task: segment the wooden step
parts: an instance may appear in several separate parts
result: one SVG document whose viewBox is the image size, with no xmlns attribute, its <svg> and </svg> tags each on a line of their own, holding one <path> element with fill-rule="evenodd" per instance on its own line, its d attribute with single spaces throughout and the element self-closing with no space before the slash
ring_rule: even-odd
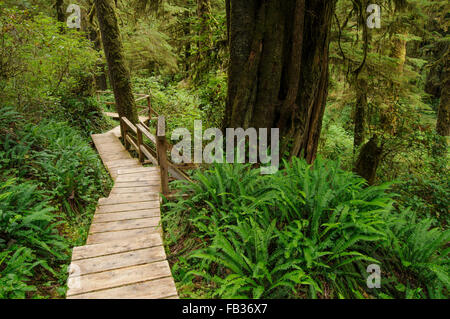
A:
<svg viewBox="0 0 450 319">
<path fill-rule="evenodd" d="M 111 191 L 110 196 L 113 195 L 119 195 L 136 194 L 157 193 L 161 192 L 161 188 L 158 184 L 158 186 L 153 186 L 133 187 L 128 187 L 118 188 L 114 187 Z"/>
<path fill-rule="evenodd" d="M 119 287 L 126 285 L 149 281 L 161 278 L 171 277 L 171 271 L 167 261 L 160 261 L 154 263 L 113 270 L 81 276 L 75 276 L 69 277 L 68 284 L 70 288 L 66 296 L 73 296 L 79 294 Z"/>
<path fill-rule="evenodd" d="M 146 180 L 148 181 L 144 181 L 124 182 L 117 182 L 114 184 L 114 188 L 122 188 L 139 187 L 158 186 L 162 187 L 161 186 L 161 184 L 160 180 Z"/>
<path fill-rule="evenodd" d="M 115 254 L 122 253 L 129 251 L 137 250 L 145 248 L 149 248 L 163 245 L 162 239 L 160 235 L 156 233 L 152 234 L 145 234 L 138 236 L 126 241 L 113 241 L 105 243 L 99 244 L 88 245 L 76 247 L 73 250 L 72 257 L 72 261 Z"/>
<path fill-rule="evenodd" d="M 89 245 L 95 244 L 106 243 L 111 241 L 132 239 L 137 236 L 148 234 L 161 233 L 161 227 L 148 227 L 150 228 L 145 228 L 129 230 L 116 231 L 112 232 L 99 233 L 89 234 L 86 244 Z"/>
<path fill-rule="evenodd" d="M 143 173 L 145 174 L 137 175 L 120 175 L 116 178 L 116 182 L 118 183 L 145 182 L 156 181 L 160 183 L 160 178 L 159 174 L 149 174 Z"/>
<path fill-rule="evenodd" d="M 72 262 L 69 268 L 69 276 L 79 276 L 111 270 L 133 266 L 147 264 L 158 261 L 162 261 L 166 259 L 164 248 L 163 246 L 157 246 L 155 247 L 147 248 L 115 254 L 78 260 Z"/>
<path fill-rule="evenodd" d="M 177 295 L 176 288 L 172 277 L 166 277 L 168 278 L 158 279 L 130 285 L 83 294 L 67 297 L 71 299 L 150 299 L 171 297 Z"/>
<path fill-rule="evenodd" d="M 113 205 L 115 204 L 134 203 L 150 201 L 159 201 L 160 197 L 158 193 L 145 193 L 143 194 L 127 194 L 111 195 L 107 198 L 103 198 L 99 199 L 99 205 L 103 206 L 104 205 Z"/>
<path fill-rule="evenodd" d="M 133 165 L 140 165 L 138 160 L 134 158 L 129 158 L 131 159 L 123 159 L 108 161 L 104 161 L 105 166 L 109 168 L 109 169 L 118 168 L 116 169 L 127 167 L 129 167 Z"/>
<path fill-rule="evenodd" d="M 160 223 L 160 219 L 158 216 L 153 218 L 135 219 L 109 222 L 99 223 L 95 223 L 91 224 L 90 230 L 90 234 L 117 231 L 136 229 L 152 227 L 157 227 Z"/>
<path fill-rule="evenodd" d="M 160 203 L 159 200 L 152 200 L 154 201 L 150 201 L 135 203 L 118 204 L 110 205 L 106 205 L 102 206 L 102 205 L 98 206 L 96 213 L 103 214 L 105 213 L 122 212 L 140 210 L 158 208 L 160 207 Z"/>
<path fill-rule="evenodd" d="M 124 220 L 145 218 L 158 217 L 160 216 L 160 208 L 155 208 L 153 209 L 140 210 L 121 212 L 101 214 L 95 214 L 93 219 L 93 223 L 107 222 Z"/>
<path fill-rule="evenodd" d="M 159 174 L 160 172 L 160 171 L 159 167 L 145 167 L 139 166 L 141 167 L 131 168 L 123 168 L 118 170 L 118 175 L 133 174 L 147 172 Z"/>
</svg>

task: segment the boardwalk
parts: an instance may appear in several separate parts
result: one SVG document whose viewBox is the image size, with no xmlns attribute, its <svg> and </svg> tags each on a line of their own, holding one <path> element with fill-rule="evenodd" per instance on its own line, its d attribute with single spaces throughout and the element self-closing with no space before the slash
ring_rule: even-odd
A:
<svg viewBox="0 0 450 319">
<path fill-rule="evenodd" d="M 90 228 L 86 246 L 74 247 L 69 274 L 67 298 L 74 299 L 134 299 L 149 298 L 153 299 L 170 298 L 178 298 L 173 278 L 166 257 L 162 240 L 160 224 L 160 198 L 159 193 L 161 189 L 159 167 L 143 167 L 137 159 L 133 159 L 117 138 L 121 131 L 116 129 L 105 134 L 93 135 L 93 140 L 105 166 L 114 180 L 115 184 L 108 198 L 100 199 Z"/>
</svg>

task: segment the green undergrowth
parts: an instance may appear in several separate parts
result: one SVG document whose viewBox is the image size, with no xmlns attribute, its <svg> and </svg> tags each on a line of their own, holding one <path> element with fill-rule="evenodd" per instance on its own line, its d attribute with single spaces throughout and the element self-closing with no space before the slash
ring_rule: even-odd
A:
<svg viewBox="0 0 450 319">
<path fill-rule="evenodd" d="M 172 270 L 181 296 L 187 298 L 207 297 L 220 298 L 447 298 L 450 285 L 449 249 L 450 231 L 434 228 L 431 219 L 417 217 L 416 213 L 397 204 L 395 195 L 391 190 L 392 183 L 368 187 L 363 179 L 339 168 L 338 162 L 318 159 L 312 167 L 302 160 L 296 158 L 290 163 L 284 163 L 286 168 L 273 175 L 264 175 L 247 165 L 216 164 L 193 175 L 194 183 L 174 182 L 180 193 L 191 194 L 186 198 L 179 197 L 176 202 L 166 202 L 163 219 Z M 367 283 L 369 265 L 378 265 L 381 270 L 381 289 L 369 289 Z"/>
<path fill-rule="evenodd" d="M 111 186 L 111 180 L 104 169 L 98 156 L 87 137 L 67 122 L 48 120 L 36 123 L 26 119 L 12 108 L 2 107 L 0 111 L 0 298 L 56 298 L 64 296 L 67 277 L 67 267 L 70 262 L 72 247 L 84 244 L 91 219 L 99 198 L 107 194 Z"/>
</svg>

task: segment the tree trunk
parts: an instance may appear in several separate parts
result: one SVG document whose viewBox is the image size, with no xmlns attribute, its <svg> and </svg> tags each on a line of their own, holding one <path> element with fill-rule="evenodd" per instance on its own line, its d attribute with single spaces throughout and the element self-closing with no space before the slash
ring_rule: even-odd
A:
<svg viewBox="0 0 450 319">
<path fill-rule="evenodd" d="M 365 119 L 367 107 L 367 93 L 368 87 L 367 80 L 362 77 L 358 77 L 355 84 L 356 98 L 355 108 L 354 115 L 354 153 L 356 154 L 357 149 L 363 144 L 365 135 Z"/>
<path fill-rule="evenodd" d="M 95 4 L 97 13 L 97 18 L 99 23 L 104 50 L 109 69 L 110 82 L 114 93 L 116 103 L 117 111 L 122 118 L 124 116 L 134 123 L 138 122 L 137 110 L 132 90 L 129 70 L 126 67 L 121 39 L 113 0 L 95 0 Z"/>
<path fill-rule="evenodd" d="M 211 30 L 209 26 L 210 4 L 210 0 L 197 0 L 197 15 L 200 22 L 200 27 L 198 35 L 199 39 L 198 43 L 199 57 L 201 58 L 207 54 L 207 52 L 211 45 Z"/>
<path fill-rule="evenodd" d="M 379 147 L 377 141 L 377 137 L 373 136 L 366 144 L 362 146 L 355 168 L 355 172 L 368 181 L 369 185 L 374 184 L 377 170 L 382 154 L 382 147 Z"/>
<path fill-rule="evenodd" d="M 295 141 L 290 154 L 298 157 L 301 153 L 311 163 L 316 155 L 327 94 L 328 80 L 328 54 L 330 29 L 336 1 L 314 0 L 268 0 L 264 1 L 252 0 L 243 1 L 237 0 L 230 0 L 229 18 L 230 50 L 230 60 L 228 94 L 224 126 L 229 127 L 280 128 L 281 137 Z"/>
<path fill-rule="evenodd" d="M 64 4 L 64 0 L 56 0 L 55 5 L 56 12 L 57 16 L 57 20 L 60 22 L 65 22 L 65 14 L 63 6 Z"/>
<path fill-rule="evenodd" d="M 437 133 L 442 136 L 450 136 L 450 64 L 449 59 L 450 61 L 450 56 L 447 52 L 447 54 L 444 58 L 445 60 L 445 64 L 443 72 L 443 80 L 441 86 L 441 96 L 438 114 L 436 129 Z"/>
<path fill-rule="evenodd" d="M 83 12 L 82 17 L 82 31 L 86 32 L 87 38 L 93 43 L 95 51 L 100 52 L 102 49 L 100 32 L 95 23 L 95 8 L 93 0 L 89 0 L 91 1 L 87 1 L 87 6 L 89 10 L 87 12 Z M 95 86 L 97 90 L 107 90 L 107 86 L 106 65 L 103 61 L 103 59 L 99 59 L 96 64 L 96 73 L 94 77 L 95 82 Z"/>
</svg>

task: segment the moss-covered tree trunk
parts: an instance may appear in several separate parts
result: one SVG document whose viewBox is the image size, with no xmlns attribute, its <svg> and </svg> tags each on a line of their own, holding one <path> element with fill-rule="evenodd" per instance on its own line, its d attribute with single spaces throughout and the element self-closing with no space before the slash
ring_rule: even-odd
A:
<svg viewBox="0 0 450 319">
<path fill-rule="evenodd" d="M 199 37 L 198 43 L 199 57 L 201 58 L 208 53 L 207 52 L 211 45 L 211 29 L 209 25 L 210 13 L 210 0 L 197 0 L 197 15 L 200 22 L 198 35 Z"/>
<path fill-rule="evenodd" d="M 358 157 L 355 167 L 354 171 L 367 180 L 370 185 L 374 184 L 376 176 L 377 169 L 381 159 L 383 148 L 378 145 L 377 137 L 373 136 L 367 143 L 362 146 L 361 151 Z"/>
<path fill-rule="evenodd" d="M 93 44 L 96 51 L 100 52 L 102 49 L 100 30 L 98 28 L 95 17 L 95 11 L 94 0 L 88 0 L 87 3 L 89 11 L 82 15 L 83 22 L 82 23 L 82 30 L 86 33 L 88 38 Z M 107 90 L 107 85 L 106 64 L 103 59 L 99 59 L 96 64 L 97 71 L 95 75 L 95 82 L 97 90 Z"/>
<path fill-rule="evenodd" d="M 254 0 L 228 0 L 227 6 L 230 43 L 230 59 L 228 95 L 224 126 L 229 127 L 280 128 L 281 136 L 292 141 L 291 155 L 296 156 L 302 154 L 310 163 L 315 159 L 327 95 L 328 79 L 328 56 L 330 28 L 336 0 L 268 0 L 264 1 Z"/>
<path fill-rule="evenodd" d="M 366 78 L 360 76 L 356 81 L 355 86 L 356 96 L 356 100 L 354 112 L 354 150 L 355 154 L 359 147 L 364 143 L 365 132 L 365 128 L 367 105 L 367 94 L 368 86 Z"/>
<path fill-rule="evenodd" d="M 121 117 L 125 116 L 132 122 L 137 123 L 138 119 L 135 101 L 133 95 L 129 71 L 126 66 L 120 34 L 115 9 L 115 5 L 113 0 L 95 0 L 95 4 L 97 13 L 97 18 L 99 23 L 103 46 L 109 70 L 110 81 L 114 94 L 116 103 L 117 111 Z"/>
<path fill-rule="evenodd" d="M 54 5 L 56 10 L 57 20 L 60 22 L 65 22 L 65 14 L 63 6 L 64 4 L 64 0 L 56 0 L 55 5 Z"/>
<path fill-rule="evenodd" d="M 436 129 L 437 133 L 442 136 L 450 136 L 450 60 L 450 56 L 447 52 L 446 56 L 444 56 L 445 62 L 443 73 L 443 78 L 441 86 L 441 96 L 438 114 Z"/>
</svg>

